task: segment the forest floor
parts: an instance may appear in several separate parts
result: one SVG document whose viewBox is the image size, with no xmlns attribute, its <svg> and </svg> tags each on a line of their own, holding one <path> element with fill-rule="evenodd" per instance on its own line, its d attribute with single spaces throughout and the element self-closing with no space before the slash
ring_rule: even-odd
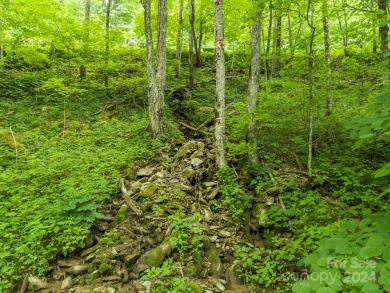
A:
<svg viewBox="0 0 390 293">
<path fill-rule="evenodd" d="M 222 211 L 218 212 L 212 211 L 211 204 L 217 202 L 219 197 L 218 184 L 215 177 L 214 150 L 211 138 L 205 139 L 190 139 L 172 147 L 169 154 L 161 155 L 146 165 L 139 164 L 130 178 L 123 178 L 121 192 L 104 207 L 104 215 L 92 231 L 84 250 L 65 258 L 58 259 L 53 265 L 45 280 L 34 277 L 26 277 L 19 292 L 26 293 L 26 288 L 37 289 L 44 293 L 55 292 L 139 292 L 191 292 L 190 287 L 195 292 L 250 292 L 237 270 L 234 246 L 243 244 L 252 247 L 262 245 L 260 238 L 253 235 L 249 241 L 247 230 Z"/>
</svg>

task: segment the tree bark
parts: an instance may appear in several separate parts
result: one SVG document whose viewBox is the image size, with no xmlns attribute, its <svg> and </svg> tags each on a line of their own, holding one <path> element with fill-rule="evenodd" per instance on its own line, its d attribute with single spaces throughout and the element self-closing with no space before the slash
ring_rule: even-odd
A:
<svg viewBox="0 0 390 293">
<path fill-rule="evenodd" d="M 323 15 L 323 19 L 324 41 L 324 51 L 327 68 L 328 72 L 327 73 L 327 82 L 326 86 L 327 90 L 326 99 L 326 105 L 327 115 L 330 115 L 332 106 L 331 95 L 330 96 L 331 90 L 331 63 L 330 50 L 329 29 L 329 22 L 327 4 L 327 0 L 325 0 L 323 3 L 322 11 Z"/>
<path fill-rule="evenodd" d="M 216 76 L 215 112 L 215 130 L 216 152 L 216 163 L 219 169 L 221 169 L 227 166 L 226 151 L 225 122 L 225 68 L 224 45 L 224 30 L 223 7 L 223 0 L 214 0 L 214 30 L 215 42 Z"/>
<path fill-rule="evenodd" d="M 104 86 L 107 87 L 108 87 L 109 80 L 108 71 L 107 73 L 109 60 L 110 40 L 110 18 L 111 10 L 112 0 L 108 0 L 106 10 L 106 19 L 105 28 L 106 32 L 105 39 L 106 37 L 105 44 L 105 65 L 104 82 Z"/>
<path fill-rule="evenodd" d="M 269 7 L 269 23 L 268 28 L 267 45 L 266 49 L 265 58 L 266 76 L 267 80 L 269 80 L 271 76 L 271 67 L 269 63 L 270 55 L 271 39 L 272 31 L 273 13 L 272 4 L 272 0 L 270 0 Z"/>
<path fill-rule="evenodd" d="M 196 44 L 194 27 L 195 17 L 194 4 L 194 0 L 189 0 L 189 85 L 187 85 L 191 88 L 194 87 L 194 44 Z"/>
<path fill-rule="evenodd" d="M 348 56 L 348 50 L 347 52 L 348 42 L 348 36 L 346 32 L 346 31 L 348 27 L 348 23 L 345 17 L 344 17 L 344 27 L 343 26 L 341 17 L 339 11 L 340 10 L 336 7 L 335 0 L 333 0 L 333 4 L 336 8 L 337 13 L 336 13 L 339 25 L 339 28 L 341 35 L 342 33 L 344 51 L 344 55 L 347 56 Z M 345 12 L 345 8 L 343 8 L 344 10 L 344 15 L 345 16 Z"/>
<path fill-rule="evenodd" d="M 183 12 L 184 0 L 180 0 L 179 9 L 179 13 L 178 30 L 177 34 L 176 51 L 176 58 L 175 56 L 177 63 L 175 67 L 176 77 L 176 78 L 180 78 L 181 62 L 182 50 L 183 30 Z"/>
<path fill-rule="evenodd" d="M 164 100 L 165 87 L 166 75 L 166 46 L 167 24 L 167 17 L 168 13 L 167 8 L 167 0 L 158 0 L 158 28 L 157 51 L 156 74 L 156 99 L 154 105 L 153 118 L 154 122 L 152 125 L 152 129 L 155 137 L 160 136 L 163 131 Z"/>
<path fill-rule="evenodd" d="M 378 0 L 378 5 L 379 11 L 378 15 L 379 21 L 379 32 L 380 38 L 381 56 L 382 60 L 386 59 L 388 51 L 388 39 L 389 27 L 387 21 L 387 0 Z"/>
<path fill-rule="evenodd" d="M 201 15 L 199 25 L 199 32 L 198 43 L 197 47 L 198 49 L 196 52 L 196 67 L 200 67 L 202 62 L 201 61 L 202 42 L 203 40 L 203 26 L 204 22 L 203 15 L 201 12 Z"/>
<path fill-rule="evenodd" d="M 261 42 L 260 38 L 261 26 L 261 19 L 260 12 L 257 12 L 255 22 L 252 26 L 251 39 L 251 57 L 250 74 L 248 90 L 249 95 L 248 106 L 248 112 L 250 116 L 250 122 L 248 126 L 248 137 L 247 135 L 248 143 L 252 146 L 249 155 L 249 161 L 250 165 L 254 166 L 258 165 L 259 161 L 258 154 L 257 156 L 258 141 L 257 122 L 254 113 L 258 106 L 258 101 L 259 83 L 260 77 L 261 53 Z M 253 5 L 255 10 L 257 9 L 256 5 Z"/>
<path fill-rule="evenodd" d="M 272 75 L 277 75 L 280 70 L 282 66 L 280 59 L 281 57 L 281 48 L 282 26 L 282 18 L 281 5 L 281 1 L 278 1 L 276 15 L 276 17 L 274 25 L 274 34 L 273 47 L 274 51 L 273 54 Z"/>
<path fill-rule="evenodd" d="M 157 94 L 156 87 L 155 74 L 153 60 L 153 43 L 151 25 L 151 0 L 141 0 L 144 10 L 145 40 L 146 38 L 146 59 L 148 82 L 148 105 L 150 125 L 151 130 L 154 135 L 155 126 L 155 122 L 154 118 L 155 116 L 154 105 L 156 98 Z"/>
<path fill-rule="evenodd" d="M 86 78 L 87 74 L 87 69 L 85 65 L 86 49 L 89 36 L 89 24 L 90 14 L 91 0 L 86 0 L 85 8 L 84 21 L 84 35 L 82 40 L 81 51 L 81 60 L 82 64 L 81 64 L 79 69 L 80 71 L 80 81 L 82 81 Z"/>
<path fill-rule="evenodd" d="M 313 123 L 314 125 L 313 116 L 313 98 L 314 76 L 313 70 L 314 64 L 314 46 L 313 46 L 315 34 L 314 17 L 314 9 L 313 5 L 312 0 L 309 0 L 309 10 L 311 10 L 311 14 L 310 21 L 308 14 L 307 17 L 308 24 L 311 30 L 309 53 L 308 72 L 309 70 L 309 131 L 308 154 L 308 175 L 311 176 L 312 172 L 313 138 Z"/>
</svg>

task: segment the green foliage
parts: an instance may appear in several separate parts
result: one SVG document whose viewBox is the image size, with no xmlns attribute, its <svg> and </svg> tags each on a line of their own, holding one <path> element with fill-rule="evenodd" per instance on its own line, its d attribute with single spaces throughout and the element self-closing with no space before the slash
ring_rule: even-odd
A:
<svg viewBox="0 0 390 293">
<path fill-rule="evenodd" d="M 184 257 L 184 253 L 189 251 L 193 253 L 199 253 L 202 243 L 202 229 L 199 221 L 203 216 L 197 213 L 190 216 L 188 216 L 181 212 L 170 216 L 167 218 L 171 221 L 170 227 L 172 234 L 174 238 L 180 253 L 182 261 Z"/>
<path fill-rule="evenodd" d="M 244 186 L 240 181 L 233 169 L 229 168 L 225 168 L 220 170 L 218 174 L 218 178 L 220 183 L 220 188 L 219 190 L 222 195 L 222 204 L 224 208 L 228 211 L 233 218 L 240 221 L 244 220 L 244 214 L 246 210 L 250 205 L 251 196 L 245 191 Z"/>
<path fill-rule="evenodd" d="M 166 261 L 159 267 L 153 267 L 149 269 L 145 270 L 145 274 L 141 278 L 141 280 L 148 280 L 152 281 L 152 291 L 150 292 L 157 293 L 189 293 L 193 292 L 189 285 L 189 279 L 185 277 L 173 277 L 177 269 L 173 262 L 172 258 Z"/>
<path fill-rule="evenodd" d="M 386 85 L 381 93 L 374 98 L 372 107 L 369 112 L 369 114 L 363 117 L 357 118 L 346 124 L 347 127 L 354 128 L 351 136 L 358 139 L 354 146 L 355 149 L 362 147 L 366 143 L 370 141 L 381 139 L 389 140 L 390 128 L 390 85 Z M 390 174 L 390 163 L 386 163 L 385 165 L 374 173 L 375 177 L 383 177 Z"/>
<path fill-rule="evenodd" d="M 62 104 L 43 107 L 32 105 L 29 100 L 11 103 L 4 99 L 0 104 L 5 111 L 1 113 L 0 135 L 0 151 L 0 208 L 2 215 L 0 226 L 0 291 L 7 289 L 25 271 L 43 275 L 48 268 L 48 262 L 55 258 L 57 254 L 67 254 L 84 245 L 84 241 L 96 219 L 100 217 L 100 207 L 109 197 L 117 192 L 120 170 L 125 170 L 138 160 L 147 158 L 163 144 L 154 140 L 144 131 L 148 122 L 144 114 L 134 112 L 126 117 L 109 119 L 102 117 L 98 120 L 88 122 L 79 115 L 80 108 L 87 107 L 81 103 L 74 111 L 75 104 L 70 103 L 66 122 L 66 130 L 63 129 Z M 16 160 L 13 143 L 7 130 L 7 125 L 14 125 L 13 130 L 20 146 L 18 160 Z M 16 111 L 15 115 L 5 115 L 12 111 Z"/>
<path fill-rule="evenodd" d="M 318 250 L 314 253 L 307 256 L 298 264 L 303 265 L 310 266 L 310 273 L 306 279 L 301 279 L 292 286 L 292 292 L 389 292 L 390 290 L 390 257 L 390 215 L 387 213 L 382 213 L 367 216 L 362 221 L 354 220 L 345 220 L 340 228 L 339 232 L 331 237 L 326 237 L 321 240 Z"/>
</svg>

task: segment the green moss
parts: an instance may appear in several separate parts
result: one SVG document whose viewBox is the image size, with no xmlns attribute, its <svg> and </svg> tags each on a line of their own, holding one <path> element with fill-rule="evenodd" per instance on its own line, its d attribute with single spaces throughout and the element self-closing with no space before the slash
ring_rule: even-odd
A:
<svg viewBox="0 0 390 293">
<path fill-rule="evenodd" d="M 99 267 L 98 269 L 100 273 L 103 273 L 101 274 L 108 272 L 110 270 L 110 266 L 106 263 L 102 263 Z"/>
<path fill-rule="evenodd" d="M 121 223 L 126 220 L 127 214 L 128 210 L 129 212 L 129 207 L 126 205 L 122 205 L 115 217 L 114 219 L 114 223 L 117 224 Z"/>
<path fill-rule="evenodd" d="M 209 249 L 210 250 L 207 250 L 205 254 L 208 261 L 211 264 L 210 269 L 210 275 L 217 277 L 221 277 L 223 273 L 223 269 L 221 261 L 219 257 L 219 254 L 214 244 L 212 244 Z"/>
<path fill-rule="evenodd" d="M 147 183 L 141 188 L 140 195 L 144 197 L 150 197 L 154 195 L 158 188 L 158 185 L 154 183 L 150 182 L 148 183 Z"/>
<path fill-rule="evenodd" d="M 202 293 L 203 291 L 199 284 L 195 283 L 197 282 L 192 281 L 188 284 L 191 289 L 194 293 Z"/>
<path fill-rule="evenodd" d="M 193 277 L 197 275 L 198 271 L 197 272 L 197 268 L 194 263 L 195 262 L 189 261 L 191 262 L 188 262 L 184 268 L 184 272 L 185 276 L 189 277 Z"/>
</svg>

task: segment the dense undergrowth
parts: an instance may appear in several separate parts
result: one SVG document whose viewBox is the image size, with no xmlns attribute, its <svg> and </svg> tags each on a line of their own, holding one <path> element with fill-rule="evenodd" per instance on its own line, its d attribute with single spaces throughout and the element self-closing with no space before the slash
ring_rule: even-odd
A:
<svg viewBox="0 0 390 293">
<path fill-rule="evenodd" d="M 99 218 L 103 203 L 117 193 L 120 173 L 128 171 L 135 162 L 150 158 L 163 147 L 163 142 L 153 139 L 145 130 L 147 126 L 147 116 L 143 109 L 127 110 L 124 105 L 113 114 L 107 110 L 95 115 L 94 114 L 105 107 L 106 103 L 93 92 L 85 90 L 81 93 L 76 101 L 69 100 L 64 103 L 60 94 L 35 92 L 30 83 L 18 84 L 15 79 L 12 89 L 10 84 L 3 85 L 4 92 L 16 94 L 20 90 L 21 97 L 2 97 L 0 119 L 0 206 L 2 218 L 0 225 L 0 291 L 4 291 L 27 271 L 42 274 L 46 272 L 49 262 L 59 254 L 65 255 L 82 246 L 95 220 Z M 41 80 L 29 80 L 39 85 Z"/>
<path fill-rule="evenodd" d="M 333 64 L 332 113 L 328 115 L 325 108 L 324 68 L 317 64 L 316 72 L 313 175 L 307 180 L 306 168 L 308 121 L 307 90 L 305 59 L 297 58 L 286 65 L 277 77 L 261 83 L 260 106 L 255 116 L 259 124 L 260 139 L 258 152 L 262 164 L 253 170 L 247 169 L 247 156 L 251 149 L 246 140 L 246 131 L 250 118 L 246 112 L 247 54 L 235 56 L 235 67 L 230 69 L 229 74 L 234 77 L 227 80 L 227 117 L 229 169 L 219 174 L 221 202 L 212 208 L 219 210 L 224 209 L 243 227 L 248 226 L 250 213 L 262 228 L 255 232 L 247 229 L 249 238 L 262 241 L 262 247 L 235 247 L 237 262 L 242 264 L 242 274 L 249 283 L 279 290 L 290 290 L 300 268 L 297 262 L 322 245 L 321 239 L 332 236 L 350 218 L 360 219 L 371 212 L 389 212 L 389 193 L 388 176 L 375 178 L 374 172 L 390 161 L 389 140 L 387 124 L 366 127 L 373 121 L 360 118 L 388 114 L 388 106 L 375 107 L 374 98 L 381 89 L 385 64 L 373 62 L 366 56 L 353 56 L 341 58 Z M 0 291 L 5 290 L 27 272 L 44 274 L 50 262 L 59 254 L 67 254 L 83 246 L 85 240 L 104 203 L 117 192 L 120 174 L 128 171 L 135 162 L 152 158 L 156 153 L 165 151 L 165 142 L 153 139 L 146 130 L 147 126 L 145 76 L 142 50 L 132 48 L 131 54 L 121 51 L 113 69 L 113 86 L 105 89 L 95 81 L 102 77 L 99 72 L 93 73 L 87 83 L 80 84 L 66 76 L 59 65 L 50 71 L 32 68 L 24 72 L 15 70 L 19 65 L 12 64 L 1 72 L 0 127 L 0 207 L 2 220 L 0 224 Z M 213 115 L 213 103 L 214 87 L 211 55 L 204 55 L 204 67 L 196 68 L 196 80 L 205 82 L 191 90 L 186 88 L 186 67 L 180 80 L 173 79 L 173 66 L 168 70 L 167 113 L 175 112 L 197 127 Z M 177 123 L 178 117 L 166 119 L 166 141 L 182 139 Z M 171 101 L 170 93 L 175 89 L 182 89 L 186 94 L 183 101 Z M 257 202 L 272 196 L 278 200 L 266 209 Z M 356 129 L 355 138 L 350 136 L 351 130 L 342 126 L 358 117 L 349 127 Z M 358 139 L 365 142 L 352 149 Z M 174 64 L 172 52 L 168 64 Z M 170 288 L 168 283 L 160 287 Z"/>
</svg>

